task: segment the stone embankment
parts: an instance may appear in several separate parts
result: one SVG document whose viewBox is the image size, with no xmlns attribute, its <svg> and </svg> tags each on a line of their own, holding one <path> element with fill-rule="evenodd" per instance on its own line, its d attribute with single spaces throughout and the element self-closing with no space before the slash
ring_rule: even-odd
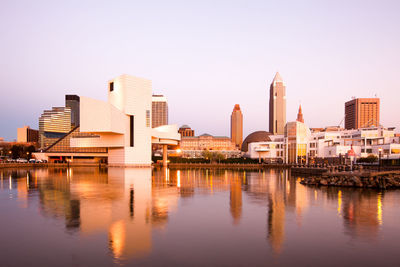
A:
<svg viewBox="0 0 400 267">
<path fill-rule="evenodd" d="M 325 173 L 334 172 L 344 172 L 353 170 L 354 171 L 361 171 L 365 168 L 361 165 L 357 165 L 353 166 L 347 165 L 337 165 L 321 164 L 317 164 L 315 165 L 295 165 L 291 166 L 291 173 L 297 175 L 321 175 Z"/>
<path fill-rule="evenodd" d="M 314 176 L 306 177 L 302 179 L 301 184 L 305 185 L 324 186 L 332 186 L 351 187 L 368 188 L 391 189 L 396 188 L 400 188 L 400 171 L 389 171 L 385 172 L 357 172 L 335 173 L 327 173 L 320 176 Z"/>
</svg>

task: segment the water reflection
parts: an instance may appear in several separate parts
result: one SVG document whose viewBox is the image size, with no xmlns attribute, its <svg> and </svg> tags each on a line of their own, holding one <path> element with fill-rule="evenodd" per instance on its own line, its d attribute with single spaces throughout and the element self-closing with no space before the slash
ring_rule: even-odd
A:
<svg viewBox="0 0 400 267">
<path fill-rule="evenodd" d="M 230 185 L 230 212 L 233 219 L 234 224 L 238 224 L 242 215 L 242 181 L 238 176 L 234 176 L 231 180 Z M 227 171 L 225 174 L 227 175 Z"/>
<path fill-rule="evenodd" d="M 274 252 L 279 254 L 281 251 L 285 236 L 285 212 L 286 192 L 287 183 L 286 178 L 280 172 L 276 179 L 269 179 L 268 202 L 268 239 Z"/>
<path fill-rule="evenodd" d="M 320 225 L 315 221 L 315 227 L 334 228 L 336 222 L 342 222 L 344 234 L 356 240 L 374 240 L 379 236 L 384 219 L 385 194 L 373 190 L 341 188 L 314 188 L 301 185 L 298 177 L 290 177 L 287 171 L 278 170 L 256 171 L 241 171 L 210 169 L 162 169 L 158 170 L 126 168 L 91 169 L 79 168 L 63 169 L 5 170 L 0 171 L 0 193 L 9 191 L 9 198 L 17 198 L 20 208 L 26 209 L 33 203 L 38 203 L 39 212 L 42 216 L 63 222 L 66 232 L 71 235 L 92 236 L 106 234 L 108 242 L 101 245 L 107 248 L 115 260 L 122 261 L 150 257 L 155 248 L 158 232 L 167 233 L 172 224 L 170 219 L 178 220 L 180 209 L 184 209 L 185 205 L 196 205 L 199 213 L 222 206 L 226 213 L 219 211 L 212 220 L 222 225 L 219 231 L 224 231 L 226 217 L 230 218 L 230 233 L 238 233 L 259 221 L 264 221 L 264 229 L 255 229 L 265 234 L 258 235 L 264 240 L 264 246 L 269 247 L 272 254 L 279 255 L 286 251 L 286 246 L 293 237 L 287 233 L 304 227 L 304 218 L 313 215 L 314 220 L 318 220 L 318 215 L 308 214 L 312 206 L 327 212 L 330 221 L 328 225 Z M 214 206 L 207 206 L 201 202 L 211 198 Z M 196 231 L 201 225 L 184 225 Z M 210 239 L 221 232 L 209 232 Z M 258 207 L 266 212 L 252 211 Z"/>
</svg>

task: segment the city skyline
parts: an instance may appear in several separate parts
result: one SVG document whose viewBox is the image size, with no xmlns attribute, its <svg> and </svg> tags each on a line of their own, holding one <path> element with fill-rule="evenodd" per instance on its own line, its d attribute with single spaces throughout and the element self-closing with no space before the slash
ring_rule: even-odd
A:
<svg viewBox="0 0 400 267">
<path fill-rule="evenodd" d="M 286 121 L 297 121 L 299 117 L 298 118 L 299 114 L 297 113 L 302 111 L 301 104 L 299 104 L 300 108 L 301 109 L 297 109 L 296 113 L 296 117 L 292 120 L 292 119 Z M 341 128 L 345 128 L 345 112 L 343 112 L 343 118 L 341 122 L 340 123 Z M 204 129 L 201 133 L 206 134 L 213 133 L 213 131 L 210 127 L 209 129 Z M 231 130 L 230 128 L 227 133 L 224 133 L 220 135 L 222 136 L 230 136 L 231 134 Z M 33 129 L 37 128 L 36 130 L 40 129 L 39 128 L 39 123 L 35 123 L 38 125 L 34 126 L 28 125 Z M 251 134 L 251 130 L 247 132 L 247 133 L 243 131 L 244 133 L 243 132 L 244 137 L 243 138 L 248 135 Z M 259 129 L 263 130 L 271 132 L 267 125 L 267 127 Z M 320 127 L 340 126 L 339 125 L 322 125 Z M 355 98 L 353 95 L 352 100 L 345 101 L 344 104 L 346 104 L 354 100 Z M 400 132 L 400 125 L 399 127 L 393 126 L 396 127 L 396 132 Z M 172 123 L 177 125 L 178 126 L 184 123 L 185 122 L 181 122 L 177 123 Z M 9 140 L 10 141 L 15 140 L 18 138 L 13 138 L 9 139 L 5 138 L 5 140 Z M 386 127 L 392 127 L 392 125 L 386 125 L 380 124 Z M 378 98 L 368 98 L 371 99 L 378 99 L 379 102 L 380 100 L 379 96 Z M 153 97 L 156 96 L 161 96 L 165 98 L 164 96 L 160 95 L 153 95 Z M 270 117 L 268 109 L 266 113 Z M 228 121 L 230 121 L 229 126 L 231 128 L 231 120 Z M 270 102 L 270 98 L 268 98 L 268 103 Z M 54 106 L 50 108 L 52 109 L 56 108 Z M 271 87 L 274 82 L 274 80 L 273 80 L 271 85 Z M 265 105 L 269 108 L 269 104 Z M 5 135 L 1 136 L 0 137 L 4 138 Z M 246 123 L 244 119 L 243 124 Z M 309 126 L 311 128 L 315 128 L 317 127 L 313 127 Z M 275 73 L 279 75 L 279 72 Z M 79 98 L 79 96 L 73 95 L 75 96 Z M 360 99 L 366 99 L 361 97 Z M 16 129 L 12 129 L 15 131 L 16 132 Z M 286 87 L 283 88 L 286 90 Z M 66 97 L 68 96 L 70 95 L 66 95 Z M 269 120 L 268 124 L 270 124 Z M 270 89 L 267 90 L 270 91 Z M 270 94 L 269 97 L 271 97 Z M 303 115 L 302 112 L 301 115 Z M 286 95 L 285 98 L 286 100 Z M 58 105 L 61 106 L 63 105 Z M 66 106 L 65 104 L 64 107 Z M 16 133 L 15 134 L 16 137 Z"/>
<path fill-rule="evenodd" d="M 170 124 L 188 124 L 200 134 L 229 135 L 231 106 L 238 102 L 246 114 L 243 136 L 258 130 L 268 130 L 268 89 L 272 75 L 278 71 L 284 76 L 287 87 L 287 121 L 295 121 L 300 101 L 309 127 L 321 127 L 340 124 L 344 116 L 343 104 L 354 96 L 360 98 L 380 97 L 381 103 L 381 125 L 400 127 L 400 121 L 396 118 L 398 75 L 400 56 L 396 49 L 400 44 L 397 26 L 399 22 L 396 12 L 400 4 L 396 1 L 347 2 L 345 11 L 341 2 L 321 3 L 314 1 L 312 5 L 289 3 L 235 2 L 169 3 L 158 3 L 159 9 L 153 10 L 154 3 L 133 3 L 108 6 L 99 3 L 93 10 L 90 3 L 36 4 L 20 10 L 18 2 L 5 1 L 0 11 L 1 33 L 7 41 L 1 44 L 0 55 L 4 61 L 0 73 L 3 103 L 0 109 L 1 128 L 0 136 L 10 141 L 17 138 L 17 128 L 27 125 L 34 129 L 38 129 L 37 120 L 43 110 L 62 105 L 62 95 L 69 94 L 94 97 L 105 100 L 104 85 L 107 80 L 124 72 L 152 79 L 156 93 L 161 93 L 169 98 Z M 275 13 L 270 10 L 285 10 L 285 14 Z M 144 19 L 152 11 L 152 20 Z M 203 120 L 209 116 L 214 120 Z M 202 109 L 202 116 L 197 115 Z"/>
</svg>

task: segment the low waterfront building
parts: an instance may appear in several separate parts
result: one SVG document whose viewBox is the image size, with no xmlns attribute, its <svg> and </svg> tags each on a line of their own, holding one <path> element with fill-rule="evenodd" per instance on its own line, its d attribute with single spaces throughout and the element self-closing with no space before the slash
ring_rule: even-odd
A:
<svg viewBox="0 0 400 267">
<path fill-rule="evenodd" d="M 272 135 L 271 133 L 264 131 L 257 131 L 248 135 L 243 142 L 242 149 L 244 156 L 253 159 L 257 159 L 261 162 L 278 162 L 282 163 L 284 158 L 284 150 L 283 135 Z"/>
<path fill-rule="evenodd" d="M 36 153 L 34 155 L 36 159 L 45 160 L 49 162 L 58 162 L 91 163 L 98 163 L 102 162 L 106 163 L 107 161 L 108 152 L 107 148 L 101 147 L 71 147 L 71 138 L 95 138 L 96 135 L 88 133 L 84 133 L 80 132 L 79 126 L 77 126 L 64 136 L 43 150 L 42 152 Z"/>
<path fill-rule="evenodd" d="M 282 135 L 271 136 L 271 141 L 263 142 L 253 142 L 248 144 L 248 152 L 246 156 L 253 159 L 257 159 L 261 162 L 274 163 L 283 163 L 285 158 L 285 148 Z"/>
<path fill-rule="evenodd" d="M 362 157 L 366 157 L 370 155 L 379 156 L 379 152 L 384 157 L 396 157 L 400 156 L 400 150 L 398 150 L 399 142 L 394 133 L 395 127 L 388 128 L 382 127 L 368 127 L 370 128 L 365 128 L 350 130 L 339 129 L 335 131 L 331 130 L 326 130 L 315 133 L 313 133 L 309 142 L 309 150 L 311 158 L 318 158 L 327 159 L 331 158 L 344 157 L 346 153 L 350 148 L 352 146 L 358 158 Z"/>
<path fill-rule="evenodd" d="M 182 157 L 191 158 L 197 158 L 202 157 L 202 153 L 206 150 L 219 152 L 223 154 L 227 157 L 236 157 L 240 156 L 240 150 L 236 148 L 236 146 L 229 137 L 223 136 L 213 136 L 209 134 L 204 134 L 199 136 L 182 136 L 180 143 L 180 147 L 182 155 Z"/>
<path fill-rule="evenodd" d="M 287 123 L 285 127 L 285 136 L 279 135 L 272 135 L 266 132 L 256 132 L 248 136 L 243 143 L 242 149 L 246 157 L 266 162 L 308 163 L 327 162 L 333 163 L 344 162 L 343 160 L 351 149 L 355 152 L 356 160 L 360 158 L 365 158 L 371 155 L 385 159 L 395 159 L 400 158 L 400 146 L 399 141 L 394 132 L 394 128 L 374 127 L 351 130 L 347 130 L 336 127 L 329 127 L 312 132 L 304 123 L 297 121 Z"/>
</svg>

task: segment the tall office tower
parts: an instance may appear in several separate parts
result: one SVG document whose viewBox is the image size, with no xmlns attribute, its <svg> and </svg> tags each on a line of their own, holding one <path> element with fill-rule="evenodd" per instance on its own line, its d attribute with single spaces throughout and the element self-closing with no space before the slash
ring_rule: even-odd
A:
<svg viewBox="0 0 400 267">
<path fill-rule="evenodd" d="M 71 110 L 71 123 L 73 127 L 81 125 L 80 124 L 80 97 L 77 95 L 66 95 L 65 98 L 65 106 L 70 108 Z"/>
<path fill-rule="evenodd" d="M 298 113 L 297 117 L 297 121 L 300 122 L 304 123 L 304 118 L 303 117 L 301 105 L 300 104 Z"/>
<path fill-rule="evenodd" d="M 231 115 L 231 139 L 232 141 L 236 146 L 240 148 L 242 144 L 243 140 L 243 117 L 239 104 L 235 104 L 234 108 Z"/>
<path fill-rule="evenodd" d="M 168 105 L 166 97 L 162 95 L 152 95 L 152 128 L 158 127 L 164 125 L 168 125 Z"/>
<path fill-rule="evenodd" d="M 286 86 L 282 78 L 278 72 L 277 72 L 270 86 L 270 91 L 269 114 L 269 132 L 275 135 L 277 134 L 281 135 L 284 134 L 284 129 L 286 122 Z"/>
<path fill-rule="evenodd" d="M 358 98 L 352 100 L 345 103 L 345 129 L 353 129 L 364 128 L 374 126 L 380 126 L 380 98 Z"/>
<path fill-rule="evenodd" d="M 50 110 L 45 110 L 39 119 L 39 148 L 43 149 L 51 145 L 60 138 L 64 136 L 71 131 L 71 108 L 67 107 L 54 107 Z"/>
</svg>

